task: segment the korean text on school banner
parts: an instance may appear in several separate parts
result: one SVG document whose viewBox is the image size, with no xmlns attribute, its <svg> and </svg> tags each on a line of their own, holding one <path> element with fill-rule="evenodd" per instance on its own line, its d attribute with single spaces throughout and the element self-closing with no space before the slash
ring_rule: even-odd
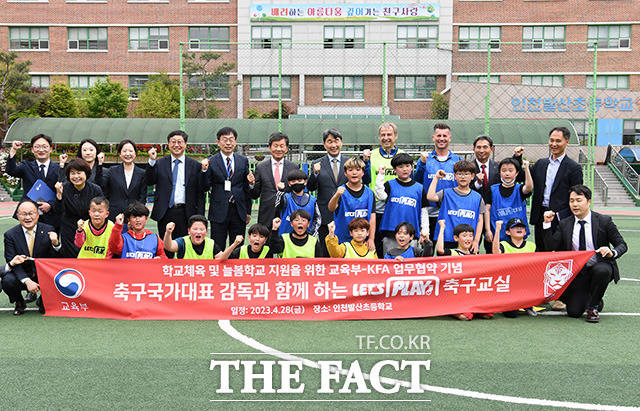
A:
<svg viewBox="0 0 640 411">
<path fill-rule="evenodd" d="M 593 255 L 593 251 L 464 256 L 412 259 L 401 262 L 394 260 L 294 259 L 234 260 L 115 260 L 37 259 L 36 266 L 47 316 L 166 320 L 244 319 L 249 320 L 337 320 L 423 317 L 465 312 L 498 312 L 536 305 L 558 298 L 586 262 Z"/>
</svg>

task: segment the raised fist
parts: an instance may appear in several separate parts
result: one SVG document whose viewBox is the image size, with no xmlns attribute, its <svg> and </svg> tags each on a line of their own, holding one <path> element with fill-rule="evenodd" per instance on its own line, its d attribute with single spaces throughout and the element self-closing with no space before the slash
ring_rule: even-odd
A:
<svg viewBox="0 0 640 411">
<path fill-rule="evenodd" d="M 238 245 L 242 243 L 244 239 L 245 238 L 241 235 L 237 235 L 234 241 L 235 244 Z"/>
<path fill-rule="evenodd" d="M 316 174 L 320 172 L 320 168 L 321 168 L 320 162 L 318 162 L 313 165 L 313 170 L 314 174 Z"/>
<path fill-rule="evenodd" d="M 77 229 L 78 231 L 82 231 L 84 228 L 84 220 L 80 219 L 77 222 Z"/>
<path fill-rule="evenodd" d="M 12 143 L 11 150 L 16 151 L 17 151 L 23 147 L 23 143 L 20 141 L 13 141 Z"/>
<path fill-rule="evenodd" d="M 525 160 L 522 162 L 523 168 L 528 168 L 530 164 L 530 161 L 529 160 Z"/>
<path fill-rule="evenodd" d="M 59 244 L 58 236 L 56 232 L 52 231 L 47 233 L 51 242 L 53 246 L 58 246 Z"/>
<path fill-rule="evenodd" d="M 551 223 L 553 220 L 555 216 L 555 212 L 549 210 L 544 212 L 544 222 L 549 223 Z"/>
<path fill-rule="evenodd" d="M 171 222 L 167 223 L 165 231 L 170 234 L 172 233 L 175 227 L 175 223 L 174 222 Z"/>
<path fill-rule="evenodd" d="M 520 146 L 518 146 L 514 148 L 514 155 L 517 156 L 521 156 L 524 152 L 524 147 Z"/>
<path fill-rule="evenodd" d="M 281 219 L 276 217 L 276 218 L 273 219 L 272 226 L 272 231 L 275 231 L 279 229 L 281 223 Z"/>
<path fill-rule="evenodd" d="M 59 159 L 59 166 L 62 168 L 64 168 L 64 165 L 67 163 L 68 159 L 68 155 L 65 153 L 64 153 L 60 155 L 58 161 Z"/>
<path fill-rule="evenodd" d="M 497 220 L 495 223 L 495 225 L 497 229 L 501 228 L 504 222 L 503 220 Z"/>
<path fill-rule="evenodd" d="M 424 163 L 426 163 L 428 158 L 429 153 L 427 152 L 420 152 L 420 160 Z"/>
<path fill-rule="evenodd" d="M 155 147 L 153 147 L 148 150 L 149 159 L 152 160 L 156 160 L 157 158 L 157 151 Z"/>
<path fill-rule="evenodd" d="M 446 177 L 446 173 L 445 171 L 440 169 L 440 170 L 437 171 L 435 176 L 437 180 L 438 179 L 441 179 Z"/>
<path fill-rule="evenodd" d="M 444 229 L 445 227 L 445 220 L 438 220 L 438 223 L 441 229 Z"/>
<path fill-rule="evenodd" d="M 202 171 L 207 171 L 209 166 L 209 162 L 208 158 L 204 158 L 206 159 L 201 160 L 201 165 Z"/>
<path fill-rule="evenodd" d="M 124 223 L 124 215 L 121 213 L 117 215 L 115 219 L 115 223 L 121 225 Z"/>
<path fill-rule="evenodd" d="M 285 185 L 284 182 L 279 182 L 277 185 L 277 189 L 282 191 L 283 190 L 285 189 Z"/>
<path fill-rule="evenodd" d="M 105 156 L 106 155 L 102 152 L 97 155 L 98 164 L 101 165 L 102 165 L 104 161 Z"/>
<path fill-rule="evenodd" d="M 340 196 L 343 194 L 344 194 L 346 188 L 343 186 L 339 186 L 336 191 Z"/>
<path fill-rule="evenodd" d="M 335 233 L 335 222 L 333 221 L 327 225 L 328 231 L 330 236 L 333 236 Z"/>
<path fill-rule="evenodd" d="M 369 149 L 365 149 L 363 152 L 363 159 L 364 161 L 368 161 L 370 158 L 371 154 L 371 150 Z"/>
<path fill-rule="evenodd" d="M 62 199 L 63 189 L 63 183 L 61 182 L 57 182 L 55 184 L 55 188 L 57 193 L 57 197 L 60 201 Z"/>
<path fill-rule="evenodd" d="M 247 176 L 247 181 L 248 181 L 250 185 L 254 185 L 256 180 L 254 174 L 252 172 L 248 172 L 250 173 Z"/>
</svg>

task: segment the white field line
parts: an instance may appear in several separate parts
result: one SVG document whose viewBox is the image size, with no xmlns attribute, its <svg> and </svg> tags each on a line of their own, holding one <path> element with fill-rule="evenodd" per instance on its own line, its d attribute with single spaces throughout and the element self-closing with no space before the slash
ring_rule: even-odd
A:
<svg viewBox="0 0 640 411">
<path fill-rule="evenodd" d="M 640 410 L 640 407 L 635 407 L 608 405 L 595 404 L 561 401 L 492 394 L 446 387 L 435 386 L 424 384 L 420 384 L 420 388 L 426 391 L 471 398 L 517 404 L 556 407 L 591 410 Z M 300 361 L 305 365 L 309 367 L 319 369 L 320 363 L 279 351 L 263 344 L 256 340 L 241 333 L 232 326 L 229 320 L 219 320 L 218 323 L 220 328 L 231 337 L 250 347 L 262 352 L 285 360 L 296 361 Z M 397 384 L 407 388 L 411 387 L 411 382 L 385 377 L 380 377 L 380 381 L 387 384 Z M 343 375 L 347 375 L 348 370 L 339 368 L 338 372 Z M 370 375 L 363 373 L 365 378 L 370 379 Z"/>
</svg>

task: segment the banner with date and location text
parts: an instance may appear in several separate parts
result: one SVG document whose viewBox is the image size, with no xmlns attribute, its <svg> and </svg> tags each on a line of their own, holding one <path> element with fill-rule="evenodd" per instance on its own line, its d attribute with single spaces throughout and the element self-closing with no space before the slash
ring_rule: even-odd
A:
<svg viewBox="0 0 640 411">
<path fill-rule="evenodd" d="M 202 320 L 225 319 L 268 320 L 334 320 L 427 317 L 463 312 L 498 312 L 537 305 L 558 298 L 592 255 L 593 251 L 439 257 L 404 260 L 323 259 L 183 260 L 154 259 L 140 260 L 36 259 L 38 277 L 47 316 L 161 320 Z"/>
</svg>

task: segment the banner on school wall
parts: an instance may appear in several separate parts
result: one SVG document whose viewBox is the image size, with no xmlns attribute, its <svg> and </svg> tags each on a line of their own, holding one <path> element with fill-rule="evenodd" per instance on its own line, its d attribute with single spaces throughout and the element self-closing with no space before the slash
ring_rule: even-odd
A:
<svg viewBox="0 0 640 411">
<path fill-rule="evenodd" d="M 250 11 L 250 20 L 263 22 L 276 21 L 374 21 L 378 20 L 395 21 L 428 20 L 439 20 L 439 2 L 417 2 L 396 3 L 334 4 L 259 4 L 251 4 Z"/>
<path fill-rule="evenodd" d="M 579 271 L 592 255 L 593 251 L 465 256 L 411 259 L 401 262 L 394 260 L 298 259 L 226 260 L 118 260 L 36 259 L 39 282 L 47 316 L 161 320 L 212 320 L 216 319 L 277 320 L 333 320 L 425 317 L 464 312 L 498 312 L 541 304 L 558 298 Z"/>
</svg>

